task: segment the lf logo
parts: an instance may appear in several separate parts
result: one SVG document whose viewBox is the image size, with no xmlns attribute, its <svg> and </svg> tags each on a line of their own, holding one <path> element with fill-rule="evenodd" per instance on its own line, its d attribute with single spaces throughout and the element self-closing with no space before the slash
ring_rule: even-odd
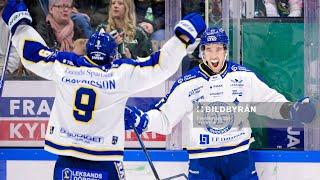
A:
<svg viewBox="0 0 320 180">
<path fill-rule="evenodd" d="M 62 179 L 65 180 L 71 180 L 71 175 L 72 171 L 70 169 L 66 168 L 67 169 L 63 169 L 62 174 Z"/>
<path fill-rule="evenodd" d="M 207 134 L 200 134 L 200 144 L 203 144 L 201 145 L 205 144 L 209 144 L 209 135 Z"/>
</svg>

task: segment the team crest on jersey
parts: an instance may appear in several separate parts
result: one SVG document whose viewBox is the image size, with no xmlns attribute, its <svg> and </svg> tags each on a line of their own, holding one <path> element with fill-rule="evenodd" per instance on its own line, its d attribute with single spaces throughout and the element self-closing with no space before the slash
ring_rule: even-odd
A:
<svg viewBox="0 0 320 180">
<path fill-rule="evenodd" d="M 232 111 L 228 111 L 226 110 L 229 105 L 227 103 L 221 102 L 214 102 L 207 105 L 206 106 L 204 112 L 203 110 L 203 115 L 206 120 L 205 127 L 208 131 L 214 134 L 223 134 L 229 131 L 232 127 L 234 123 L 234 114 Z"/>
<path fill-rule="evenodd" d="M 62 179 L 65 180 L 71 180 L 72 176 L 72 171 L 68 168 L 66 168 L 62 170 Z"/>
</svg>

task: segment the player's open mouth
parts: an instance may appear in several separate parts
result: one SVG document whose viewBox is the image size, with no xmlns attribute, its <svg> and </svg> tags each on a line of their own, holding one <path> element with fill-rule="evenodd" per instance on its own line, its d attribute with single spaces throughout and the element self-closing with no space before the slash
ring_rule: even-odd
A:
<svg viewBox="0 0 320 180">
<path fill-rule="evenodd" d="M 219 60 L 212 60 L 211 63 L 213 67 L 217 67 L 219 64 Z"/>
</svg>

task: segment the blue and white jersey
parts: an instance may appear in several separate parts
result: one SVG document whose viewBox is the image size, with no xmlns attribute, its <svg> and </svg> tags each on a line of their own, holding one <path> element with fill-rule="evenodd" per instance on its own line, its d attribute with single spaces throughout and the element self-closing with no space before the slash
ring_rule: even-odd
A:
<svg viewBox="0 0 320 180">
<path fill-rule="evenodd" d="M 77 157 L 82 159 L 104 161 L 115 161 L 122 160 L 123 156 L 125 136 L 124 119 L 124 108 L 128 97 L 136 92 L 148 89 L 157 85 L 164 81 L 177 71 L 182 60 L 186 53 L 186 46 L 176 37 L 171 38 L 163 47 L 159 52 L 155 52 L 151 56 L 138 61 L 131 59 L 121 59 L 115 60 L 110 66 L 98 66 L 91 62 L 89 58 L 68 52 L 56 52 L 46 47 L 45 43 L 38 33 L 31 26 L 23 25 L 18 27 L 13 39 L 13 43 L 21 57 L 24 66 L 36 74 L 46 79 L 56 82 L 56 95 L 53 107 L 51 113 L 45 139 L 45 149 L 53 153 L 61 155 Z"/>
<path fill-rule="evenodd" d="M 248 119 L 249 112 L 245 111 L 235 114 L 231 113 L 230 116 L 226 114 L 222 114 L 213 117 L 215 125 L 207 126 L 196 126 L 193 121 L 195 112 L 194 104 L 198 104 L 202 102 L 226 104 L 226 103 L 237 104 L 244 102 L 251 104 L 265 104 L 259 102 L 287 102 L 286 98 L 275 90 L 270 88 L 264 83 L 252 72 L 240 65 L 227 61 L 221 74 L 214 74 L 206 65 L 202 64 L 194 68 L 177 80 L 173 86 L 169 94 L 158 103 L 155 108 L 147 112 L 150 119 L 147 131 L 151 131 L 163 134 L 170 134 L 171 130 L 178 122 L 183 121 L 182 126 L 182 136 L 183 146 L 188 150 L 190 159 L 220 156 L 241 152 L 248 149 L 250 144 L 254 140 L 251 136 L 251 130 Z M 265 115 L 273 118 L 282 119 L 280 112 L 280 108 L 283 103 L 274 103 L 273 107 L 257 110 L 256 114 Z"/>
</svg>

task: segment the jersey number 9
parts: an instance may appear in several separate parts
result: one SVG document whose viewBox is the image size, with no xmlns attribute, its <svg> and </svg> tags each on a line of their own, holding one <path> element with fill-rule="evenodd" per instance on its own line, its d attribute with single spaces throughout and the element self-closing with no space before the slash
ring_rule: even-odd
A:
<svg viewBox="0 0 320 180">
<path fill-rule="evenodd" d="M 73 114 L 76 120 L 83 122 L 87 122 L 91 120 L 92 119 L 93 111 L 95 107 L 96 98 L 96 94 L 94 90 L 93 89 L 83 88 L 84 87 L 77 89 L 75 100 Z"/>
</svg>

